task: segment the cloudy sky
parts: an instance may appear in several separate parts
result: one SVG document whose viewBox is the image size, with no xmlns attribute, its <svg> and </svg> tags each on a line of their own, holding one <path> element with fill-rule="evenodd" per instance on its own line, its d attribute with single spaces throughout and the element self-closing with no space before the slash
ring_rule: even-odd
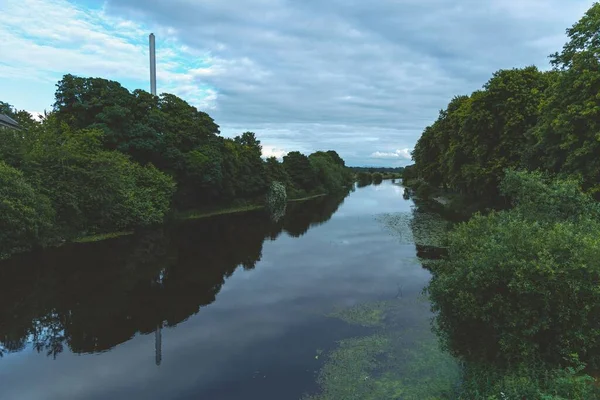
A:
<svg viewBox="0 0 600 400">
<path fill-rule="evenodd" d="M 149 90 L 147 35 L 153 31 L 157 37 L 158 91 L 175 93 L 214 117 L 224 136 L 233 136 L 249 129 L 257 133 L 267 155 L 281 155 L 292 150 L 305 151 L 336 149 L 349 165 L 396 166 L 410 164 L 410 152 L 423 129 L 434 121 L 453 95 L 468 94 L 482 86 L 497 69 L 534 65 L 547 70 L 549 53 L 560 50 L 566 39 L 565 29 L 577 21 L 592 4 L 592 0 L 142 0 L 0 0 L 0 100 L 35 113 L 51 107 L 56 82 L 66 73 L 115 79 L 131 90 L 138 88 Z"/>
</svg>

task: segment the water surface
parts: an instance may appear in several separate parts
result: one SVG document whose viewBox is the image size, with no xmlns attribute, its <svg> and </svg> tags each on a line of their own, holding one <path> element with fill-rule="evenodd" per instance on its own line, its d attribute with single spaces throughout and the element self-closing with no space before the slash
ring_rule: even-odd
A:
<svg viewBox="0 0 600 400">
<path fill-rule="evenodd" d="M 0 264 L 0 399 L 258 399 L 299 399 L 302 395 L 319 393 L 316 377 L 326 358 L 317 355 L 333 352 L 339 340 L 360 335 L 369 329 L 328 316 L 333 311 L 375 301 L 406 301 L 406 305 L 395 316 L 395 324 L 408 327 L 429 320 L 428 304 L 416 301 L 431 275 L 416 261 L 415 243 L 400 241 L 381 222 L 379 216 L 410 212 L 413 202 L 403 198 L 403 188 L 388 181 L 380 185 L 359 188 L 345 197 L 328 197 L 289 205 L 284 219 L 274 223 L 262 211 L 215 217 L 99 243 L 72 245 L 19 257 Z"/>
</svg>

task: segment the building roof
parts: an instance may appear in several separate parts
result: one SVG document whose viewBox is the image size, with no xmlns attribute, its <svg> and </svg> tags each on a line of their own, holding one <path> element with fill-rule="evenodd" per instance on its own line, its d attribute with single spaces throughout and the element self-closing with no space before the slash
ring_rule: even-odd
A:
<svg viewBox="0 0 600 400">
<path fill-rule="evenodd" d="M 13 119 L 4 114 L 0 114 L 0 126 L 8 127 L 10 128 L 19 129 L 19 124 Z"/>
</svg>

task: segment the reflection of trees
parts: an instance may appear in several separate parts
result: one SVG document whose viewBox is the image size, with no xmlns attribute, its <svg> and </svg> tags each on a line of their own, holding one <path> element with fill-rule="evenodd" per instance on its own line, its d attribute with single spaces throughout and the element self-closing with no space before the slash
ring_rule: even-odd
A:
<svg viewBox="0 0 600 400">
<path fill-rule="evenodd" d="M 285 216 L 283 222 L 283 230 L 293 237 L 299 237 L 305 234 L 310 228 L 327 222 L 342 204 L 347 194 L 342 195 L 321 197 L 309 201 L 297 203 L 292 203 L 288 208 L 288 212 Z"/>
<path fill-rule="evenodd" d="M 224 282 L 239 266 L 251 270 L 262 257 L 262 246 L 265 239 L 275 239 L 283 230 L 296 237 L 304 234 L 310 227 L 328 220 L 343 201 L 343 197 L 325 197 L 301 203 L 290 204 L 284 218 L 275 223 L 263 211 L 215 217 L 203 220 L 186 222 L 171 228 L 145 232 L 132 236 L 99 243 L 68 245 L 42 253 L 25 255 L 0 263 L 0 355 L 23 350 L 27 342 L 31 341 L 36 350 L 55 357 L 67 346 L 74 353 L 93 353 L 105 351 L 132 338 L 137 333 L 147 334 L 155 331 L 158 325 L 175 326 L 214 301 Z"/>
</svg>

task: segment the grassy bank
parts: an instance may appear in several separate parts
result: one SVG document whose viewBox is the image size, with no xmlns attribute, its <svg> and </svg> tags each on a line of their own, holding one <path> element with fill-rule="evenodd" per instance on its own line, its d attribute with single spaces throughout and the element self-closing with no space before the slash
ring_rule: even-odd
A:
<svg viewBox="0 0 600 400">
<path fill-rule="evenodd" d="M 248 205 L 228 206 L 205 209 L 193 210 L 177 213 L 175 219 L 178 220 L 193 220 L 205 218 L 218 215 L 239 213 L 262 209 L 264 208 L 264 205 L 258 204 L 250 204 Z"/>
<path fill-rule="evenodd" d="M 175 220 L 195 220 L 214 216 L 218 215 L 231 214 L 251 211 L 263 209 L 265 204 L 251 203 L 250 204 L 238 205 L 232 205 L 221 207 L 214 207 L 202 209 L 192 210 L 176 214 Z M 326 193 L 322 193 L 315 195 L 293 199 L 288 199 L 288 203 L 306 201 L 326 196 Z"/>
<path fill-rule="evenodd" d="M 313 199 L 323 197 L 328 195 L 325 193 L 321 194 L 318 194 L 301 198 L 294 199 L 290 199 L 289 198 L 288 203 L 295 202 L 307 201 Z"/>
<path fill-rule="evenodd" d="M 175 214 L 175 220 L 183 221 L 186 220 L 196 220 L 210 217 L 220 215 L 240 213 L 258 210 L 264 208 L 264 204 L 257 204 L 230 205 L 222 207 L 214 207 L 192 210 L 181 212 Z M 123 231 L 119 232 L 116 232 L 86 236 L 85 235 L 72 241 L 75 243 L 86 243 L 97 242 L 105 240 L 112 239 L 133 234 L 133 231 Z M 288 200 L 288 203 L 301 202 L 327 196 L 327 193 L 323 193 L 310 196 Z"/>
<path fill-rule="evenodd" d="M 75 243 L 88 243 L 101 241 L 131 235 L 135 232 L 131 231 L 122 231 L 120 232 L 116 232 L 86 236 L 80 237 L 72 241 Z"/>
</svg>

